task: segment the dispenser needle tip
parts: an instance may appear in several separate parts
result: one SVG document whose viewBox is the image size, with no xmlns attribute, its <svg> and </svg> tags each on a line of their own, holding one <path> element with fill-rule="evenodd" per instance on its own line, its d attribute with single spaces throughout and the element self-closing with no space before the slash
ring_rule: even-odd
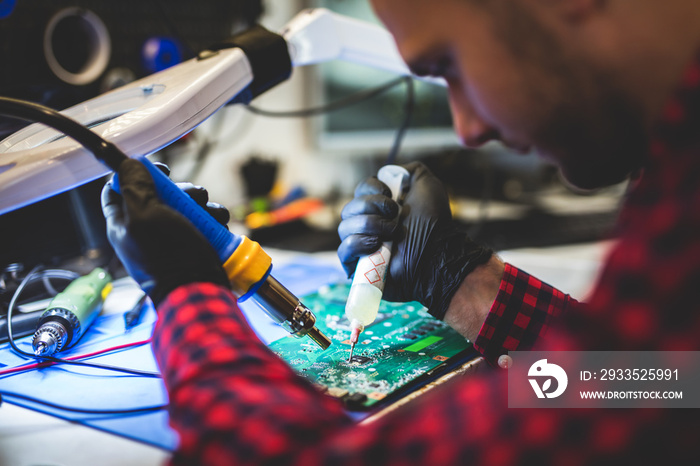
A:
<svg viewBox="0 0 700 466">
<path fill-rule="evenodd" d="M 351 324 L 351 334 L 349 339 L 351 344 L 350 356 L 347 362 L 351 362 L 354 350 L 356 344 L 359 340 L 359 335 L 362 331 L 365 328 L 361 325 L 357 321 L 353 320 Z"/>
<path fill-rule="evenodd" d="M 351 362 L 352 360 L 355 344 L 355 342 L 351 342 L 351 346 L 350 353 L 349 357 L 348 362 Z"/>
</svg>

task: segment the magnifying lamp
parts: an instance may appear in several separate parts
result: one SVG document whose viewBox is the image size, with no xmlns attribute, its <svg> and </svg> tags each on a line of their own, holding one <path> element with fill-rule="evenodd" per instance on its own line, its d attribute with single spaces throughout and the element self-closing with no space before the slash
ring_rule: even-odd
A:
<svg viewBox="0 0 700 466">
<path fill-rule="evenodd" d="M 251 83 L 255 82 L 256 72 L 249 56 L 239 47 L 218 48 L 203 52 L 197 57 L 84 102 L 60 112 L 82 124 L 117 146 L 130 157 L 148 155 L 166 146 L 191 131 L 223 106 L 232 101 L 248 102 L 256 93 L 251 93 Z M 33 124 L 0 141 L 0 215 L 83 184 L 107 174 L 109 170 L 79 144 L 56 131 L 40 124 Z M 392 36 L 382 27 L 337 14 L 325 9 L 303 10 L 280 31 L 279 35 L 285 39 L 292 66 L 297 67 L 334 60 L 344 60 L 405 75 L 411 74 L 400 56 Z M 428 79 L 439 84 L 445 84 L 439 79 Z"/>
</svg>

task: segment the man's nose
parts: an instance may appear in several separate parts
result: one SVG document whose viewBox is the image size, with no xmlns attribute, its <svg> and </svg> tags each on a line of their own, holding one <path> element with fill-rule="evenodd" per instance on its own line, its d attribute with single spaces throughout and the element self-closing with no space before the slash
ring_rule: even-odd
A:
<svg viewBox="0 0 700 466">
<path fill-rule="evenodd" d="M 476 148 L 481 146 L 490 141 L 499 139 L 499 132 L 485 123 L 480 118 L 473 114 L 469 115 L 463 115 L 456 118 L 454 125 L 458 135 L 466 147 Z"/>
<path fill-rule="evenodd" d="M 460 87 L 456 88 L 450 83 L 450 104 L 453 121 L 453 127 L 465 146 L 475 148 L 480 146 L 488 142 L 499 138 L 499 132 L 487 123 L 478 115 Z"/>
</svg>

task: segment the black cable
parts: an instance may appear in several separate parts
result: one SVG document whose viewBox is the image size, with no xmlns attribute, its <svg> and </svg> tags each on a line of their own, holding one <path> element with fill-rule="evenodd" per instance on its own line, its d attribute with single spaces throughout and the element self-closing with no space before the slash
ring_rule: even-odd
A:
<svg viewBox="0 0 700 466">
<path fill-rule="evenodd" d="M 30 283 L 34 281 L 42 280 L 45 289 L 49 295 L 54 296 L 58 293 L 48 281 L 52 279 L 62 279 L 70 282 L 78 277 L 78 274 L 67 270 L 55 269 L 43 271 L 41 275 L 34 275 L 30 272 L 29 276 L 22 280 L 13 293 L 6 316 L 7 340 L 15 350 L 14 339 L 14 335 L 12 318 L 13 314 L 10 310 L 14 311 L 14 307 L 19 296 L 17 290 L 21 290 Z M 36 266 L 33 270 L 39 270 Z M 37 311 L 37 317 L 41 313 Z"/>
<path fill-rule="evenodd" d="M 84 361 L 70 360 L 48 356 L 42 356 L 36 359 L 40 359 L 56 363 L 88 367 L 118 372 L 150 378 L 160 378 L 162 377 L 160 373 L 127 368 L 109 365 L 93 363 L 89 363 Z"/>
<path fill-rule="evenodd" d="M 160 378 L 160 374 L 99 364 L 88 363 L 81 361 L 75 361 L 52 357 L 48 357 L 36 358 L 33 354 L 25 352 L 18 348 L 14 340 L 11 324 L 12 315 L 16 301 L 26 285 L 35 279 L 41 279 L 49 271 L 45 271 L 40 275 L 37 274 L 41 271 L 41 266 L 35 266 L 22 281 L 15 292 L 8 308 L 7 319 L 8 336 L 11 347 L 18 353 L 29 357 L 33 359 L 42 359 L 57 363 L 77 365 L 122 372 L 147 377 L 156 377 Z M 59 405 L 20 394 L 11 392 L 3 391 L 1 395 L 22 399 L 53 408 L 71 412 L 106 415 L 115 414 L 133 414 L 151 412 L 161 410 L 167 408 L 167 405 L 148 406 L 148 407 L 111 410 L 96 410 L 70 407 Z"/>
<path fill-rule="evenodd" d="M 406 100 L 404 108 L 404 118 L 395 136 L 393 144 L 386 161 L 386 165 L 394 164 L 397 158 L 405 133 L 409 127 L 415 104 L 415 87 L 413 79 L 409 76 L 406 76 L 404 81 L 406 85 Z"/>
<path fill-rule="evenodd" d="M 179 29 L 171 19 L 167 12 L 166 8 L 160 0 L 152 0 L 158 10 L 158 13 L 165 26 L 174 37 L 180 44 L 187 54 L 187 58 L 191 58 L 197 55 L 195 51 L 181 33 Z"/>
<path fill-rule="evenodd" d="M 406 87 L 406 102 L 404 108 L 404 117 L 402 122 L 398 129 L 391 148 L 387 158 L 386 164 L 392 164 L 396 161 L 405 133 L 409 127 L 415 104 L 415 86 L 412 76 L 401 76 L 382 85 L 372 88 L 360 91 L 325 105 L 300 110 L 290 111 L 272 111 L 266 110 L 250 105 L 245 106 L 250 112 L 260 116 L 288 118 L 289 117 L 308 117 L 328 113 L 372 99 L 393 88 L 400 84 L 405 83 Z"/>
<path fill-rule="evenodd" d="M 320 115 L 334 111 L 372 99 L 408 80 L 413 80 L 408 76 L 401 76 L 382 85 L 368 89 L 362 90 L 327 104 L 321 106 L 298 110 L 290 111 L 272 111 L 266 110 L 250 105 L 245 106 L 250 112 L 260 116 L 288 118 L 291 117 L 307 117 Z"/>
<path fill-rule="evenodd" d="M 112 170 L 117 171 L 120 163 L 129 158 L 113 144 L 76 121 L 48 107 L 31 102 L 4 97 L 0 97 L 0 115 L 16 118 L 32 122 L 38 122 L 58 130 L 81 144 Z"/>
<path fill-rule="evenodd" d="M 22 281 L 11 298 L 7 312 L 7 322 L 8 340 L 10 345 L 15 352 L 30 359 L 79 366 L 88 367 L 119 372 L 146 377 L 161 378 L 160 374 L 156 372 L 145 371 L 89 362 L 72 360 L 68 360 L 51 356 L 44 356 L 38 357 L 34 354 L 22 350 L 15 344 L 12 328 L 12 317 L 17 300 L 28 283 L 35 279 L 42 278 L 38 273 L 42 271 L 42 266 L 38 265 L 32 269 Z"/>
<path fill-rule="evenodd" d="M 40 265 L 36 265 L 24 278 L 15 291 L 9 303 L 7 313 L 7 325 L 8 341 L 12 349 L 17 353 L 24 356 L 28 356 L 30 359 L 34 359 L 35 355 L 26 352 L 20 349 L 16 344 L 14 340 L 14 333 L 12 327 L 12 317 L 16 303 L 24 289 L 32 280 L 42 278 L 36 275 L 44 268 Z"/>
<path fill-rule="evenodd" d="M 56 270 L 45 271 L 41 277 L 44 288 L 50 295 L 54 296 L 59 293 L 53 286 L 50 281 L 53 279 L 60 279 L 67 280 L 70 282 L 79 277 L 77 273 L 71 271 L 59 269 L 54 269 Z"/>
<path fill-rule="evenodd" d="M 20 399 L 52 408 L 64 411 L 87 414 L 105 415 L 118 414 L 133 414 L 153 412 L 165 409 L 169 406 L 167 405 L 156 405 L 137 408 L 118 409 L 106 410 L 97 410 L 82 408 L 78 408 L 60 405 L 21 394 L 5 391 L 0 391 L 1 396 Z M 6 397 L 4 401 L 8 401 Z"/>
</svg>

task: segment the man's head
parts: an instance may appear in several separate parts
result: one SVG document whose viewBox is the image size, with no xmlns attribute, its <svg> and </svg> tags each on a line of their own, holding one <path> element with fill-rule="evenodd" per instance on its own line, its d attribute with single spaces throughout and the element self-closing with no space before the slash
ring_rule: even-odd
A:
<svg viewBox="0 0 700 466">
<path fill-rule="evenodd" d="M 395 37 L 403 57 L 415 73 L 442 76 L 447 79 L 455 129 L 466 145 L 477 146 L 491 139 L 498 139 L 510 146 L 523 151 L 533 148 L 546 158 L 558 164 L 566 178 L 582 188 L 593 188 L 621 181 L 642 165 L 646 154 L 648 129 L 663 100 L 689 56 L 685 48 L 664 52 L 672 41 L 653 37 L 659 31 L 650 26 L 645 30 L 645 21 L 665 23 L 652 11 L 659 2 L 649 0 L 372 0 L 375 10 Z M 688 2 L 684 0 L 670 0 L 663 5 Z M 670 35 L 680 42 L 681 35 L 671 30 Z M 646 44 L 645 34 L 657 41 Z M 688 51 L 700 44 L 688 44 Z M 669 69 L 657 70 L 661 65 Z"/>
</svg>

